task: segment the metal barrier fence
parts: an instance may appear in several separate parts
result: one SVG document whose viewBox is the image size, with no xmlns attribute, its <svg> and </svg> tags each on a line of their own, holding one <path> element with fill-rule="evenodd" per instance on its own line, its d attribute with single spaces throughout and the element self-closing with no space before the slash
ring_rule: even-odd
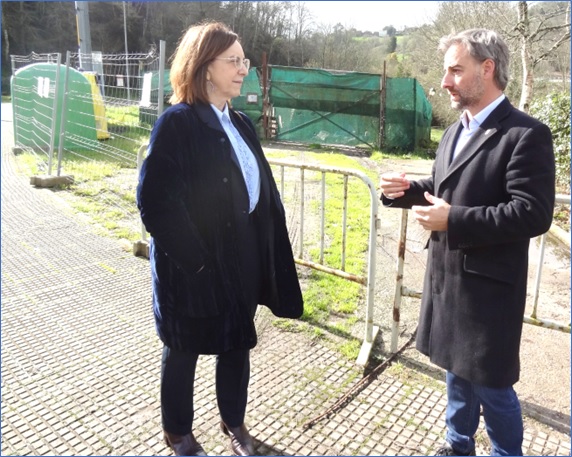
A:
<svg viewBox="0 0 572 457">
<path fill-rule="evenodd" d="M 399 233 L 398 254 L 396 270 L 395 292 L 393 306 L 393 314 L 392 331 L 390 351 L 393 353 L 397 351 L 397 344 L 400 325 L 400 312 L 402 297 L 421 298 L 422 291 L 416 291 L 403 285 L 405 251 L 406 253 L 407 227 L 409 210 L 403 208 L 401 217 Z M 571 333 L 571 322 L 565 323 L 557 322 L 553 320 L 540 318 L 537 316 L 540 285 L 546 246 L 546 240 L 548 232 L 540 236 L 540 246 L 538 258 L 538 265 L 534 290 L 534 296 L 531 315 L 522 317 L 525 323 L 550 329 L 566 333 Z M 572 198 L 568 195 L 556 195 L 556 203 L 570 205 Z"/>
<path fill-rule="evenodd" d="M 379 199 L 375 185 L 367 175 L 359 171 L 269 159 L 270 164 L 280 168 L 280 192 L 284 197 L 285 168 L 293 168 L 299 170 L 300 175 L 299 220 L 299 230 L 297 252 L 295 250 L 295 259 L 296 263 L 358 283 L 366 287 L 366 298 L 365 331 L 362 344 L 356 363 L 360 365 L 366 364 L 379 328 L 373 323 L 376 270 L 376 242 L 378 226 L 378 215 Z M 348 199 L 348 177 L 354 177 L 359 179 L 367 186 L 370 193 L 368 252 L 366 267 L 367 275 L 364 277 L 362 272 L 346 272 L 346 246 Z M 328 173 L 343 175 L 342 241 L 341 264 L 338 268 L 324 265 L 325 230 L 326 187 L 326 177 Z M 305 213 L 304 209 L 305 195 L 305 174 L 307 170 L 321 173 L 320 188 L 320 251 L 318 263 L 304 258 L 304 243 Z"/>
</svg>

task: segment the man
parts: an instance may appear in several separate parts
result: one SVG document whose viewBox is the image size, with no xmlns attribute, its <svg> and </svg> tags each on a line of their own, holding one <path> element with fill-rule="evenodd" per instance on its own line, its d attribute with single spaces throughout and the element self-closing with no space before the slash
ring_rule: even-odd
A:
<svg viewBox="0 0 572 457">
<path fill-rule="evenodd" d="M 416 345 L 417 349 L 446 371 L 448 402 L 446 412 L 446 442 L 435 455 L 475 455 L 474 435 L 478 427 L 481 406 L 491 446 L 491 455 L 522 455 L 523 427 L 520 405 L 513 386 L 519 379 L 519 350 L 525 304 L 529 240 L 547 231 L 551 225 L 555 193 L 555 172 L 551 132 L 545 125 L 513 107 L 503 93 L 508 81 L 509 52 L 505 43 L 493 30 L 473 29 L 442 38 L 438 47 L 444 54 L 444 75 L 441 86 L 449 92 L 452 107 L 462 112 L 461 119 L 446 130 L 438 149 L 431 178 L 410 182 L 404 174 L 388 173 L 381 176 L 382 201 L 387 206 L 411 209 L 414 218 L 431 233 Z"/>
</svg>

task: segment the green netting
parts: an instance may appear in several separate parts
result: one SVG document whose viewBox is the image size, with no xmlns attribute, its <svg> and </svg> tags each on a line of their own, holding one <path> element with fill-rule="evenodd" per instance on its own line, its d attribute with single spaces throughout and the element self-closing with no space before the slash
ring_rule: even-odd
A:
<svg viewBox="0 0 572 457">
<path fill-rule="evenodd" d="M 385 147 L 412 150 L 429 142 L 430 138 L 430 129 L 432 114 L 432 108 L 417 80 L 410 78 L 388 78 L 387 83 L 385 119 Z"/>
<path fill-rule="evenodd" d="M 385 126 L 385 137 L 380 141 L 380 117 L 381 79 L 380 75 L 354 72 L 330 72 L 324 70 L 271 66 L 270 102 L 274 109 L 277 125 L 276 139 L 309 143 L 340 144 L 354 146 L 384 147 L 411 150 L 429 140 L 432 110 L 419 83 L 415 79 L 407 78 L 388 79 L 386 89 Z"/>
<path fill-rule="evenodd" d="M 151 103 L 158 103 L 159 81 L 160 76 L 158 71 L 152 71 L 151 88 L 151 94 L 150 99 Z M 171 95 L 173 91 L 171 86 L 170 79 L 170 69 L 165 69 L 163 79 L 163 93 L 165 98 L 168 99 Z"/>
<path fill-rule="evenodd" d="M 339 144 L 355 146 L 364 145 L 374 148 L 379 142 L 380 76 L 361 73 L 334 73 L 323 70 L 273 66 L 271 69 L 270 102 L 274 108 L 277 125 L 276 137 L 280 140 L 314 143 Z"/>
<path fill-rule="evenodd" d="M 355 72 L 331 72 L 326 70 L 291 67 L 270 66 L 269 102 L 274 114 L 277 140 L 338 145 L 392 148 L 406 150 L 412 150 L 419 146 L 424 146 L 430 139 L 432 108 L 418 82 L 411 78 L 387 78 L 384 137 L 380 139 L 381 75 Z M 232 106 L 248 115 L 255 125 L 259 136 L 264 137 L 262 124 L 263 100 L 260 77 L 256 68 L 251 68 L 244 80 L 240 96 L 232 100 Z M 153 74 L 151 101 L 157 103 L 158 74 Z M 164 87 L 165 94 L 170 94 L 171 90 L 167 69 Z"/>
<path fill-rule="evenodd" d="M 248 75 L 244 78 L 240 96 L 232 99 L 232 107 L 245 113 L 252 121 L 256 126 L 259 137 L 263 137 L 264 135 L 261 121 L 263 109 L 263 99 L 260 81 L 255 67 L 251 67 L 249 71 Z"/>
<path fill-rule="evenodd" d="M 429 102 L 421 85 L 415 79 L 415 87 L 416 103 L 415 107 L 416 117 L 416 131 L 415 146 L 427 147 L 430 143 L 431 137 L 432 109 L 431 103 Z"/>
</svg>

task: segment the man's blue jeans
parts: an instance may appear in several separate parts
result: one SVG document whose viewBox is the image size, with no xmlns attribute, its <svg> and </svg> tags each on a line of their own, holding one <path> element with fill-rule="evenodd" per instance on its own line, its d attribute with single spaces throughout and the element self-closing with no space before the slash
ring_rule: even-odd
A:
<svg viewBox="0 0 572 457">
<path fill-rule="evenodd" d="M 446 439 L 457 452 L 464 454 L 471 452 L 475 447 L 474 436 L 479 425 L 480 407 L 482 406 L 486 429 L 491 443 L 491 455 L 522 456 L 523 424 L 520 403 L 512 386 L 505 388 L 490 388 L 474 384 L 459 377 L 448 371 L 446 375 L 448 402 L 446 412 L 447 435 Z"/>
</svg>

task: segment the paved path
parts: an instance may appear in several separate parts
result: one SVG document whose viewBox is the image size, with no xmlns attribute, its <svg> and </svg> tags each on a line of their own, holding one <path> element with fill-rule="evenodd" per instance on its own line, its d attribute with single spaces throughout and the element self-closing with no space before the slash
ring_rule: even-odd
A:
<svg viewBox="0 0 572 457">
<path fill-rule="evenodd" d="M 161 346 L 154 332 L 150 303 L 150 279 L 148 262 L 122 250 L 117 240 L 96 235 L 88 223 L 75 213 L 52 191 L 32 188 L 27 177 L 18 174 L 11 151 L 11 118 L 2 104 L 1 220 L 2 224 L 2 287 L 1 296 L 2 378 L 2 455 L 172 455 L 161 440 L 159 393 L 159 365 Z M 259 344 L 252 354 L 252 373 L 247 422 L 255 439 L 259 455 L 429 455 L 442 441 L 445 397 L 442 383 L 422 376 L 402 365 L 380 374 L 332 414 L 307 430 L 302 426 L 335 403 L 363 378 L 363 371 L 308 332 L 293 333 L 280 328 L 265 309 L 257 317 Z M 214 385 L 214 358 L 201 357 L 197 371 L 195 433 L 209 454 L 231 455 L 226 437 L 219 431 Z M 525 452 L 530 455 L 570 455 L 570 436 L 527 418 Z M 477 451 L 486 454 L 486 439 L 481 439 Z"/>
</svg>

